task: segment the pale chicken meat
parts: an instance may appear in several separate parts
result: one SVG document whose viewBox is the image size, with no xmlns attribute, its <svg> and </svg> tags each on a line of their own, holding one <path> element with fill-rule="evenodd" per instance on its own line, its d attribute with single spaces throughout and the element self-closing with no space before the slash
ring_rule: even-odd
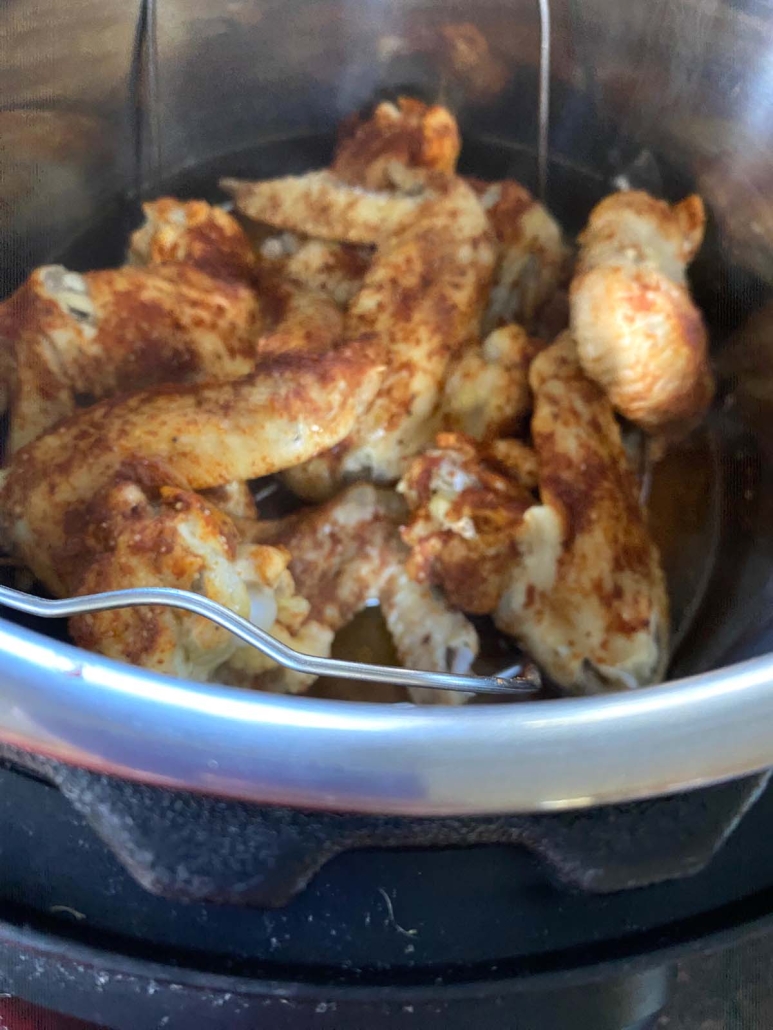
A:
<svg viewBox="0 0 773 1030">
<path fill-rule="evenodd" d="M 11 454 L 75 411 L 78 406 L 131 388 L 138 389 L 162 383 L 233 379 L 247 374 L 254 364 L 261 309 L 254 291 L 242 283 L 218 280 L 188 265 L 169 264 L 152 268 L 125 268 L 79 274 L 57 265 L 38 268 L 11 298 L 0 306 L 0 347 L 10 358 L 10 429 L 8 449 Z"/>
<path fill-rule="evenodd" d="M 166 482 L 194 489 L 206 489 L 277 472 L 336 444 L 350 433 L 375 396 L 383 374 L 382 349 L 376 340 L 356 340 L 321 355 L 288 355 L 259 362 L 251 374 L 232 383 L 160 388 L 102 402 L 82 411 L 19 451 L 3 474 L 0 489 L 0 526 L 5 544 L 53 591 L 60 594 L 68 567 L 78 562 L 84 506 L 123 466 L 132 466 L 134 477 L 146 469 Z"/>
<path fill-rule="evenodd" d="M 668 437 L 684 434 L 705 414 L 715 390 L 707 350 L 707 336 L 701 313 L 691 297 L 685 271 L 701 245 L 706 220 L 702 200 L 694 195 L 672 206 L 639 190 L 609 195 L 594 208 L 580 239 L 580 255 L 570 291 L 571 327 L 584 371 L 605 390 L 616 410 L 649 433 Z"/>
<path fill-rule="evenodd" d="M 413 548 L 408 570 L 423 580 L 440 584 L 453 604 L 463 610 L 491 613 L 498 628 L 515 638 L 555 682 L 568 691 L 589 692 L 601 689 L 642 686 L 660 680 L 668 655 L 668 604 L 663 573 L 638 500 L 638 487 L 627 460 L 612 409 L 601 390 L 582 373 L 572 338 L 566 333 L 532 362 L 530 379 L 535 401 L 532 434 L 538 469 L 540 503 L 530 496 L 523 481 L 492 466 L 492 456 L 441 437 L 439 449 L 417 458 L 400 487 L 414 513 L 403 537 Z"/>
<path fill-rule="evenodd" d="M 376 398 L 350 434 L 335 450 L 287 473 L 287 482 L 299 495 L 317 500 L 331 495 L 341 483 L 362 478 L 385 484 L 399 479 L 409 458 L 428 444 L 439 426 L 442 387 L 450 362 L 477 329 L 492 270 L 493 246 L 485 215 L 471 190 L 457 179 L 441 197 L 426 202 L 413 225 L 385 241 L 379 249 L 361 290 L 349 307 L 346 323 L 347 336 L 374 335 L 383 345 L 388 366 Z"/>
</svg>

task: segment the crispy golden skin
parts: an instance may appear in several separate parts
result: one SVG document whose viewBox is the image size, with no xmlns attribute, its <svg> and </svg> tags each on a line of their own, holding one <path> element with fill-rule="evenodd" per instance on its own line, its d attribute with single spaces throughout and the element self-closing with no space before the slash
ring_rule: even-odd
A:
<svg viewBox="0 0 773 1030">
<path fill-rule="evenodd" d="M 350 486 L 329 502 L 271 526 L 258 523 L 255 529 L 260 539 L 285 548 L 291 555 L 290 570 L 297 588 L 310 604 L 309 620 L 336 633 L 370 602 L 379 602 L 402 665 L 407 667 L 438 671 L 468 672 L 479 648 L 474 626 L 459 612 L 455 612 L 429 585 L 416 583 L 406 572 L 407 548 L 399 541 L 398 526 L 405 507 L 393 493 L 362 483 Z M 467 699 L 467 694 L 417 689 L 409 691 L 412 699 L 420 703 L 457 704 Z"/>
<path fill-rule="evenodd" d="M 476 332 L 493 265 L 493 244 L 486 217 L 472 192 L 458 179 L 442 197 L 427 202 L 412 226 L 383 243 L 348 314 L 346 332 L 352 336 L 371 333 L 384 343 L 388 367 L 376 398 L 347 439 L 332 452 L 287 473 L 287 481 L 301 496 L 318 499 L 330 496 L 341 482 L 364 478 L 385 484 L 399 479 L 408 460 L 430 441 L 439 425 L 442 386 L 450 360 Z"/>
<path fill-rule="evenodd" d="M 367 120 L 357 117 L 343 123 L 331 170 L 341 181 L 371 190 L 387 190 L 395 184 L 391 173 L 395 165 L 413 169 L 425 169 L 451 175 L 454 171 L 461 147 L 461 140 L 455 118 L 446 108 L 438 105 L 429 106 L 416 99 L 400 97 L 396 104 L 382 101 Z"/>
<path fill-rule="evenodd" d="M 714 387 L 707 354 L 707 338 L 702 316 L 691 298 L 686 282 L 686 268 L 702 242 L 705 220 L 702 200 L 694 195 L 672 206 L 639 190 L 610 195 L 594 208 L 580 240 L 581 248 L 577 270 L 570 289 L 571 325 L 584 371 L 604 388 L 616 410 L 647 431 L 668 436 L 683 433 L 703 415 L 711 401 Z"/>
<path fill-rule="evenodd" d="M 199 200 L 184 202 L 168 196 L 142 205 L 146 222 L 131 235 L 127 262 L 138 265 L 169 263 L 184 263 L 207 273 L 215 278 L 234 279 L 250 282 L 258 266 L 257 260 L 248 237 L 235 219 L 224 210 Z"/>
<path fill-rule="evenodd" d="M 5 542 L 51 590 L 61 594 L 69 566 L 78 563 L 84 505 L 128 462 L 162 470 L 162 483 L 204 489 L 269 474 L 304 460 L 347 436 L 375 395 L 383 373 L 382 348 L 378 340 L 356 340 L 321 355 L 290 355 L 261 362 L 249 376 L 231 383 L 157 389 L 103 402 L 80 412 L 16 454 L 0 488 L 0 524 Z"/>
<path fill-rule="evenodd" d="M 531 410 L 531 394 L 528 382 L 529 365 L 539 349 L 539 344 L 530 338 L 522 327 L 512 324 L 493 331 L 480 343 L 473 341 L 450 366 L 443 390 L 441 422 L 444 430 L 461 432 L 478 440 L 491 440 L 519 432 Z"/>
<path fill-rule="evenodd" d="M 407 225 L 413 220 L 425 197 L 385 191 L 370 191 L 343 183 L 330 171 L 322 170 L 301 175 L 254 182 L 229 178 L 221 180 L 220 185 L 232 197 L 239 211 L 250 219 L 279 229 L 339 242 L 354 244 L 375 244 Z"/>
<path fill-rule="evenodd" d="M 40 267 L 0 309 L 0 347 L 14 355 L 11 379 L 11 424 L 8 448 L 11 454 L 73 412 L 83 400 L 93 401 L 130 388 L 139 389 L 161 383 L 232 379 L 246 374 L 255 362 L 255 336 L 259 326 L 259 305 L 253 292 L 244 284 L 216 280 L 194 268 L 176 263 L 150 269 L 126 268 L 78 274 L 57 266 Z"/>
<path fill-rule="evenodd" d="M 439 437 L 439 447 L 415 459 L 400 487 L 414 515 L 403 536 L 412 549 L 408 570 L 419 579 L 440 584 L 453 605 L 470 612 L 492 612 L 498 628 L 515 637 L 554 681 L 570 692 L 652 684 L 664 674 L 668 645 L 668 604 L 663 574 L 639 504 L 637 485 L 627 461 L 612 408 L 600 389 L 582 374 L 573 340 L 567 333 L 533 360 L 530 379 L 535 399 L 532 433 L 539 471 L 540 504 L 534 502 L 523 483 L 530 480 L 529 464 L 510 448 L 485 451 L 455 436 Z M 510 462 L 525 473 L 519 482 L 507 469 Z"/>
<path fill-rule="evenodd" d="M 518 182 L 511 180 L 491 183 L 469 178 L 468 183 L 476 192 L 490 220 L 498 245 L 497 264 L 491 291 L 483 321 L 483 332 L 487 333 L 504 323 L 518 322 L 533 330 L 541 309 L 553 296 L 566 276 L 569 254 L 559 225 L 546 209 Z"/>
</svg>

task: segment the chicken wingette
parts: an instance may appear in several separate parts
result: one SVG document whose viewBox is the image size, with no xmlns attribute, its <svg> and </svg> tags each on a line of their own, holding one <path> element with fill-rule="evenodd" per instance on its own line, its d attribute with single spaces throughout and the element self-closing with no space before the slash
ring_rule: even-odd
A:
<svg viewBox="0 0 773 1030">
<path fill-rule="evenodd" d="M 685 270 L 701 246 L 706 218 L 700 197 L 693 195 L 672 206 L 640 190 L 610 194 L 595 207 L 580 238 L 580 254 L 570 290 L 571 326 L 584 372 L 604 389 L 616 410 L 646 431 L 665 438 L 681 435 L 699 420 L 711 402 L 714 388 L 707 350 L 707 336 L 701 313 L 690 295 Z"/>
<path fill-rule="evenodd" d="M 388 367 L 376 398 L 349 435 L 333 451 L 288 472 L 287 481 L 299 495 L 317 500 L 331 495 L 341 483 L 362 478 L 385 484 L 399 479 L 409 458 L 426 446 L 439 426 L 442 387 L 450 361 L 477 330 L 493 264 L 493 242 L 486 218 L 472 190 L 456 179 L 442 196 L 426 201 L 412 225 L 382 243 L 360 291 L 349 307 L 346 322 L 347 336 L 374 335 L 383 345 Z"/>
<path fill-rule="evenodd" d="M 276 472 L 324 451 L 349 435 L 374 397 L 384 372 L 380 342 L 365 337 L 320 355 L 290 355 L 261 361 L 250 375 L 231 383 L 160 388 L 102 402 L 80 412 L 18 452 L 3 474 L 0 489 L 0 527 L 4 542 L 53 592 L 62 594 L 70 566 L 79 561 L 84 505 L 128 463 L 134 476 L 151 470 L 157 482 L 201 490 Z"/>
<path fill-rule="evenodd" d="M 601 390 L 583 374 L 572 337 L 567 333 L 536 357 L 529 371 L 535 406 L 531 429 L 537 459 L 540 502 L 533 501 L 524 482 L 504 474 L 469 451 L 454 454 L 453 437 L 449 454 L 431 452 L 416 459 L 400 487 L 416 515 L 404 534 L 415 551 L 408 569 L 427 581 L 442 585 L 453 604 L 465 610 L 491 613 L 498 628 L 513 636 L 557 684 L 570 691 L 587 692 L 602 689 L 641 686 L 660 680 L 668 655 L 668 602 L 658 552 L 650 536 L 611 406 Z"/>
<path fill-rule="evenodd" d="M 57 265 L 38 268 L 21 288 L 0 307 L 0 347 L 11 356 L 9 376 L 10 430 L 8 449 L 11 454 L 73 412 L 80 406 L 131 388 L 139 389 L 162 383 L 233 379 L 247 374 L 254 365 L 261 309 L 253 290 L 241 283 L 216 279 L 188 265 L 168 264 L 151 268 L 124 268 L 79 274 Z"/>
</svg>

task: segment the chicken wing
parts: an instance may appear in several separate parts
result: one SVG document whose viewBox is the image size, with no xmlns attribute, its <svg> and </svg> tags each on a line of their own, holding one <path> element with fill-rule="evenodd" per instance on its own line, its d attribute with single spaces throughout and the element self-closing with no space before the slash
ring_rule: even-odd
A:
<svg viewBox="0 0 773 1030">
<path fill-rule="evenodd" d="M 518 534 L 519 556 L 493 618 L 500 628 L 516 637 L 552 678 L 564 688 L 583 692 L 610 687 L 636 687 L 656 682 L 663 676 L 668 656 L 668 600 L 657 548 L 651 539 L 638 498 L 638 488 L 624 450 L 611 406 L 598 388 L 582 372 L 573 338 L 567 333 L 533 361 L 530 378 L 535 400 L 532 434 L 539 464 L 541 505 L 528 509 Z"/>
<path fill-rule="evenodd" d="M 513 180 L 490 183 L 475 179 L 467 179 L 488 215 L 498 243 L 497 267 L 483 322 L 483 332 L 487 333 L 505 323 L 518 322 L 532 329 L 542 306 L 550 300 L 566 277 L 569 255 L 560 227 L 547 210 L 521 185 Z"/>
<path fill-rule="evenodd" d="M 258 279 L 258 288 L 266 323 L 265 330 L 257 342 L 257 352 L 261 358 L 292 353 L 321 353 L 331 349 L 341 341 L 344 331 L 344 316 L 337 302 L 326 293 L 311 289 L 274 274 L 261 274 Z"/>
<path fill-rule="evenodd" d="M 491 456 L 470 443 L 464 448 L 457 437 L 440 438 L 440 447 L 416 459 L 400 487 L 414 515 L 403 536 L 413 549 L 408 569 L 415 577 L 441 585 L 452 604 L 467 611 L 492 612 L 498 628 L 516 638 L 555 682 L 567 690 L 585 692 L 606 688 L 647 685 L 662 677 L 667 659 L 668 607 L 663 573 L 639 503 L 636 482 L 627 461 L 612 408 L 598 387 L 584 376 L 570 334 L 565 334 L 532 362 L 530 380 L 535 399 L 532 433 L 538 463 L 541 504 L 533 503 L 523 483 L 505 474 L 508 455 L 501 452 L 496 475 Z"/>
<path fill-rule="evenodd" d="M 449 608 L 443 597 L 426 584 L 415 583 L 408 575 L 405 567 L 408 551 L 399 538 L 398 527 L 405 508 L 394 493 L 362 483 L 350 486 L 331 501 L 269 527 L 258 523 L 256 528 L 261 540 L 286 549 L 292 556 L 289 568 L 297 588 L 310 604 L 309 620 L 335 633 L 342 629 L 366 604 L 379 602 L 402 665 L 413 668 L 464 673 L 469 671 L 479 648 L 475 629 L 463 615 Z M 409 692 L 412 699 L 420 703 L 457 704 L 468 699 L 468 694 L 417 689 Z"/>
<path fill-rule="evenodd" d="M 707 336 L 701 315 L 690 295 L 686 281 L 686 268 L 702 243 L 705 220 L 702 200 L 694 195 L 672 206 L 641 191 L 615 193 L 596 205 L 580 238 L 581 247 L 577 269 L 570 289 L 571 325 L 584 371 L 604 389 L 617 410 L 646 431 L 667 436 L 681 434 L 705 413 L 715 390 L 707 353 Z"/>
<path fill-rule="evenodd" d="M 461 140 L 455 118 L 446 108 L 438 105 L 429 106 L 413 98 L 400 97 L 396 103 L 385 102 L 379 103 L 368 120 L 358 116 L 343 123 L 331 170 L 342 182 L 372 190 L 388 190 L 395 184 L 392 172 L 395 167 L 427 169 L 450 175 L 454 172 L 461 147 Z"/>
<path fill-rule="evenodd" d="M 71 565 L 79 563 L 84 506 L 127 462 L 151 471 L 160 470 L 162 484 L 204 489 L 273 473 L 330 447 L 348 435 L 376 394 L 384 370 L 379 340 L 355 340 L 321 355 L 291 355 L 259 363 L 250 375 L 232 383 L 156 389 L 100 403 L 81 412 L 18 452 L 9 468 L 4 470 L 0 490 L 0 527 L 5 542 L 53 592 L 61 593 Z"/>
<path fill-rule="evenodd" d="M 347 438 L 331 452 L 286 473 L 287 482 L 300 496 L 318 499 L 331 495 L 340 483 L 363 478 L 382 483 L 395 482 L 402 473 L 408 460 L 430 441 L 439 426 L 441 393 L 448 363 L 476 331 L 493 265 L 493 246 L 485 215 L 473 193 L 458 179 L 442 197 L 426 202 L 412 226 L 384 241 L 347 316 L 347 335 L 374 334 L 383 343 L 389 365 L 375 400 Z"/>
<path fill-rule="evenodd" d="M 476 614 L 489 614 L 494 611 L 506 587 L 512 563 L 519 558 L 517 535 L 527 509 L 534 504 L 534 497 L 517 476 L 506 473 L 493 453 L 461 434 L 443 433 L 438 436 L 436 446 L 413 459 L 398 487 L 412 513 L 411 522 L 402 530 L 403 540 L 412 548 L 406 569 L 417 582 L 440 586 L 453 607 Z"/>
<path fill-rule="evenodd" d="M 184 202 L 168 196 L 143 204 L 145 223 L 131 235 L 127 263 L 136 265 L 184 263 L 217 278 L 251 282 L 258 265 L 250 240 L 238 222 L 224 210 L 199 200 Z"/>
<path fill-rule="evenodd" d="M 280 548 L 240 546 L 237 531 L 230 519 L 199 495 L 169 486 L 151 491 L 127 480 L 106 488 L 92 502 L 88 537 L 94 554 L 66 585 L 68 593 L 84 594 L 141 586 L 173 587 L 197 592 L 222 604 L 295 647 L 299 636 L 304 643 L 315 630 L 307 621 L 308 603 L 295 593 L 292 578 L 286 569 L 290 556 Z M 205 618 L 163 606 L 120 609 L 77 616 L 70 620 L 70 630 L 75 643 L 108 656 L 156 671 L 197 680 L 222 679 L 215 671 L 229 659 L 235 660 L 243 646 L 234 636 Z M 254 685 L 261 686 L 259 675 Z"/>
<path fill-rule="evenodd" d="M 252 220 L 295 233 L 352 244 L 375 244 L 411 223 L 426 197 L 421 193 L 414 195 L 383 191 L 370 191 L 343 183 L 327 169 L 301 175 L 254 182 L 229 178 L 221 180 L 220 185 L 233 199 L 239 211 Z"/>
<path fill-rule="evenodd" d="M 444 386 L 441 404 L 441 422 L 445 430 L 458 431 L 479 440 L 490 440 L 520 431 L 531 409 L 531 394 L 528 382 L 529 365 L 539 349 L 539 343 L 530 339 L 523 328 L 513 324 L 494 330 L 482 342 L 470 344 L 450 367 Z"/>
<path fill-rule="evenodd" d="M 283 279 L 309 291 L 326 295 L 342 308 L 346 307 L 361 289 L 363 278 L 370 264 L 373 255 L 372 248 L 312 239 L 304 241 L 292 236 L 294 243 L 290 251 L 285 253 L 278 263 Z M 261 254 L 271 253 L 276 249 L 274 245 L 287 247 L 287 239 L 280 245 L 274 236 L 265 242 L 261 250 Z"/>
<path fill-rule="evenodd" d="M 84 399 L 92 402 L 130 387 L 138 389 L 161 383 L 232 379 L 247 374 L 255 362 L 255 337 L 260 324 L 259 304 L 253 292 L 245 285 L 215 279 L 186 265 L 172 264 L 149 269 L 127 268 L 79 274 L 54 265 L 37 269 L 14 295 L 0 307 L 0 348 L 13 355 L 11 382 L 11 422 L 8 448 L 11 454 L 73 412 Z"/>
</svg>

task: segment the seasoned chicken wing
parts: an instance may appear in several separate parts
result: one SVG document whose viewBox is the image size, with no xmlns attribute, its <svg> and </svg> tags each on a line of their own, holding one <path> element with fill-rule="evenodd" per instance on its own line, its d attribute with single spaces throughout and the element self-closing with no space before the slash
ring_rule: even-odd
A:
<svg viewBox="0 0 773 1030">
<path fill-rule="evenodd" d="M 287 566 L 290 557 L 282 548 L 240 545 L 236 528 L 227 516 L 197 494 L 177 488 L 144 489 L 134 482 L 120 481 L 100 492 L 91 504 L 87 534 L 92 555 L 83 554 L 84 566 L 72 570 L 73 580 L 64 584 L 68 593 L 86 594 L 139 586 L 173 587 L 193 591 L 219 602 L 265 630 L 297 647 L 314 637 L 316 628 L 307 621 L 309 604 L 296 593 Z M 208 619 L 163 606 L 129 608 L 77 616 L 69 621 L 74 642 L 93 651 L 160 672 L 197 680 L 224 679 L 216 669 L 229 659 L 237 664 L 242 649 L 258 654 Z M 261 672 L 256 670 L 254 686 L 263 688 Z M 273 662 L 263 670 L 267 682 Z"/>
<path fill-rule="evenodd" d="M 518 534 L 520 554 L 494 616 L 497 626 L 516 637 L 553 679 L 563 687 L 584 692 L 609 687 L 635 687 L 655 683 L 663 676 L 668 656 L 669 615 L 665 582 L 657 551 L 638 500 L 638 486 L 628 463 L 611 406 L 598 388 L 585 377 L 579 363 L 575 344 L 568 332 L 533 361 L 530 378 L 535 400 L 532 435 L 538 458 L 541 504 L 528 510 Z"/>
<path fill-rule="evenodd" d="M 321 355 L 291 355 L 260 362 L 249 376 L 231 383 L 155 389 L 100 403 L 81 412 L 19 451 L 3 474 L 0 490 L 0 527 L 5 542 L 53 592 L 62 593 L 69 567 L 79 562 L 84 506 L 127 462 L 162 472 L 161 483 L 203 489 L 269 474 L 306 459 L 346 438 L 374 397 L 383 374 L 382 348 L 378 340 L 355 340 Z"/>
<path fill-rule="evenodd" d="M 532 329 L 543 305 L 550 301 L 566 277 L 569 255 L 560 227 L 547 210 L 521 185 L 513 180 L 490 183 L 475 179 L 468 179 L 488 215 L 498 243 L 497 267 L 483 322 L 483 332 L 487 333 L 504 323 L 519 322 Z"/>
<path fill-rule="evenodd" d="M 700 312 L 692 300 L 686 281 L 686 268 L 702 243 L 705 220 L 702 200 L 694 195 L 672 206 L 641 191 L 615 193 L 596 205 L 580 238 L 581 247 L 577 270 L 570 289 L 571 325 L 584 371 L 605 390 L 617 411 L 647 431 L 668 436 L 681 433 L 704 414 L 713 396 L 713 380 L 708 360 L 706 332 Z"/>
<path fill-rule="evenodd" d="M 405 497 L 412 514 L 411 521 L 402 531 L 403 539 L 412 548 L 406 569 L 416 581 L 440 586 L 453 607 L 476 614 L 490 614 L 495 610 L 511 574 L 511 565 L 519 556 L 517 535 L 526 511 L 536 502 L 529 488 L 515 475 L 501 465 L 493 451 L 460 434 L 444 433 L 438 436 L 437 445 L 413 459 L 397 490 Z"/>
<path fill-rule="evenodd" d="M 258 265 L 250 240 L 238 222 L 224 210 L 199 200 L 184 202 L 168 196 L 142 205 L 146 222 L 131 235 L 128 257 L 129 264 L 141 265 L 167 263 L 183 263 L 196 268 L 216 278 L 251 281 Z"/>
<path fill-rule="evenodd" d="M 370 191 L 342 183 L 331 171 L 323 170 L 305 174 L 255 182 L 230 178 L 221 179 L 220 185 L 233 199 L 238 210 L 249 218 L 276 228 L 319 238 L 353 244 L 375 244 L 409 224 L 426 198 L 423 193 L 411 194 L 382 191 Z"/>
<path fill-rule="evenodd" d="M 11 423 L 8 447 L 11 454 L 70 414 L 85 400 L 93 401 L 130 388 L 139 389 L 160 383 L 234 379 L 247 373 L 254 366 L 260 314 L 256 295 L 245 285 L 215 279 L 187 265 L 171 264 L 150 269 L 126 268 L 78 274 L 59 266 L 39 267 L 10 299 L 0 306 L 0 349 L 13 354 L 10 397 Z"/>
<path fill-rule="evenodd" d="M 372 259 L 372 248 L 312 239 L 304 241 L 296 240 L 295 246 L 281 263 L 281 274 L 285 279 L 307 290 L 324 294 L 344 309 L 361 289 L 363 279 Z M 262 253 L 266 253 L 269 243 L 274 242 L 270 240 L 263 245 Z"/>
<path fill-rule="evenodd" d="M 413 549 L 408 571 L 421 579 L 440 584 L 453 604 L 467 611 L 492 612 L 497 627 L 516 638 L 555 682 L 568 690 L 586 692 L 609 687 L 639 686 L 658 681 L 664 672 L 668 643 L 668 602 L 657 550 L 649 534 L 611 406 L 598 387 L 584 376 L 570 334 L 565 334 L 532 362 L 530 380 L 535 399 L 532 434 L 538 462 L 540 503 L 534 503 L 521 480 L 493 471 L 491 456 L 453 438 L 440 438 L 438 449 L 416 459 L 400 487 L 414 514 L 403 536 Z"/>
<path fill-rule="evenodd" d="M 380 102 L 369 118 L 363 119 L 358 116 L 343 123 L 331 171 L 341 181 L 371 190 L 386 190 L 395 185 L 393 174 L 395 166 L 413 169 L 427 169 L 451 175 L 454 171 L 461 147 L 461 141 L 456 121 L 450 111 L 439 105 L 429 106 L 416 99 L 400 97 L 396 103 Z"/>
<path fill-rule="evenodd" d="M 486 218 L 472 191 L 458 179 L 441 198 L 426 202 L 413 225 L 383 243 L 347 316 L 347 335 L 373 334 L 383 342 L 388 368 L 374 402 L 340 446 L 306 465 L 291 469 L 286 477 L 291 487 L 302 496 L 317 499 L 329 496 L 340 483 L 363 478 L 387 484 L 400 478 L 408 459 L 430 441 L 439 425 L 442 386 L 450 360 L 476 332 L 493 264 L 493 245 Z"/>
<path fill-rule="evenodd" d="M 310 604 L 310 621 L 337 633 L 368 603 L 379 602 L 401 663 L 410 668 L 464 673 L 469 671 L 479 648 L 475 629 L 460 612 L 456 612 L 428 585 L 412 581 L 405 568 L 408 551 L 399 538 L 398 527 L 405 508 L 394 493 L 362 483 L 350 486 L 329 502 L 272 525 L 258 523 L 254 528 L 260 539 L 285 548 L 292 556 L 289 568 L 297 588 Z M 417 689 L 409 692 L 413 700 L 422 703 L 457 704 L 467 700 L 468 694 Z"/>
<path fill-rule="evenodd" d="M 529 365 L 539 349 L 539 344 L 530 338 L 522 327 L 512 324 L 493 331 L 480 343 L 472 342 L 450 366 L 443 390 L 441 420 L 443 428 L 464 433 L 478 440 L 489 440 L 515 433 L 521 428 L 531 409 L 531 394 L 528 382 Z"/>
</svg>

